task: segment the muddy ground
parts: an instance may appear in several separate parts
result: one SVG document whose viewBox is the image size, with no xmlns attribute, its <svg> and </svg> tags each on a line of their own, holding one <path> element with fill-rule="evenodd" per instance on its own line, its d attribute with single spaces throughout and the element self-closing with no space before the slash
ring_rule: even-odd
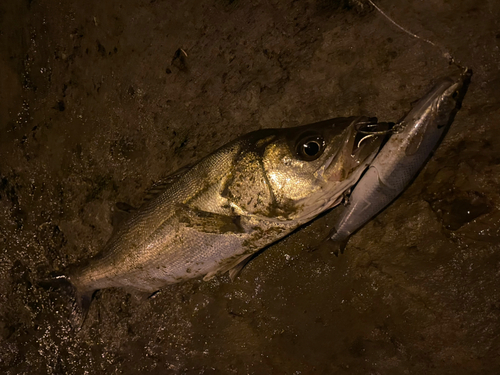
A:
<svg viewBox="0 0 500 375">
<path fill-rule="evenodd" d="M 254 1 L 76 1 L 27 0 L 0 3 L 0 370 L 5 374 L 452 374 L 500 374 L 500 192 L 498 188 L 500 172 L 500 1 L 378 1 L 378 5 L 406 28 L 444 47 L 438 48 L 404 34 L 362 0 Z M 250 264 L 234 283 L 225 275 L 206 282 L 195 280 L 166 288 L 152 300 L 123 290 L 106 289 L 97 293 L 84 326 L 79 332 L 72 329 L 67 296 L 36 286 L 37 279 L 97 253 L 111 233 L 112 209 L 119 200 L 137 204 L 149 185 L 185 164 L 195 161 L 237 136 L 259 128 L 295 126 L 338 116 L 369 115 L 388 121 L 398 120 L 438 77 L 456 70 L 443 56 L 444 49 L 475 73 L 463 106 L 445 140 L 411 187 L 393 204 L 352 238 L 344 254 L 336 258 L 330 251 L 312 251 L 329 230 L 335 211 L 267 250 Z"/>
</svg>

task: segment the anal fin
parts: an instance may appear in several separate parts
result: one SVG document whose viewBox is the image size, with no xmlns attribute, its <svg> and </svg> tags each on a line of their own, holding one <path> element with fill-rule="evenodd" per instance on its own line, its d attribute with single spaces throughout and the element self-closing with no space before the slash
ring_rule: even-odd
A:
<svg viewBox="0 0 500 375">
<path fill-rule="evenodd" d="M 221 267 L 206 274 L 203 278 L 204 281 L 208 281 L 216 275 L 220 273 L 221 274 L 228 272 L 230 278 L 233 282 L 245 266 L 253 259 L 256 254 L 252 253 L 253 254 L 244 254 L 236 258 L 231 262 L 226 264 Z"/>
<path fill-rule="evenodd" d="M 230 279 L 234 282 L 237 277 L 243 269 L 253 258 L 254 253 L 249 255 L 246 255 L 242 258 L 238 259 L 238 264 L 237 264 L 228 271 Z"/>
</svg>

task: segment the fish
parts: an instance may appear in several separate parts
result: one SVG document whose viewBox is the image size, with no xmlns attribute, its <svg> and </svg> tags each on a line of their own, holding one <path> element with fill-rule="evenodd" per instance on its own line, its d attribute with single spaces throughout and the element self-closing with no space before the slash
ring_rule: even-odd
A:
<svg viewBox="0 0 500 375">
<path fill-rule="evenodd" d="M 352 234 L 362 227 L 398 197 L 409 185 L 428 160 L 450 127 L 461 105 L 468 88 L 472 74 L 472 70 L 466 68 L 458 74 L 454 74 L 441 78 L 431 90 L 415 104 L 409 113 L 398 123 L 394 126 L 392 134 L 354 188 L 343 211 L 334 224 L 334 230 L 329 239 L 330 244 L 335 243 L 343 250 Z"/>
<path fill-rule="evenodd" d="M 218 149 L 195 164 L 176 173 L 161 186 L 154 186 L 154 196 L 136 210 L 117 228 L 99 254 L 84 264 L 73 266 L 51 280 L 71 291 L 81 312 L 86 315 L 95 291 L 107 288 L 129 288 L 149 293 L 153 293 L 168 285 L 199 277 L 206 279 L 229 271 L 232 279 L 252 255 L 290 233 L 341 202 L 344 193 L 354 185 L 374 158 L 385 136 L 366 137 L 357 130 L 364 128 L 388 129 L 388 125 L 370 117 L 359 116 L 332 119 L 297 127 L 258 130 L 242 136 Z"/>
</svg>

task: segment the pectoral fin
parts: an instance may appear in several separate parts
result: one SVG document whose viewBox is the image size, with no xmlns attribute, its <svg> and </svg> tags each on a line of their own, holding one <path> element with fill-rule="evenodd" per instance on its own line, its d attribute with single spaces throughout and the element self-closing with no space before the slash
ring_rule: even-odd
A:
<svg viewBox="0 0 500 375">
<path fill-rule="evenodd" d="M 237 215 L 232 216 L 220 214 L 194 209 L 186 205 L 179 205 L 179 221 L 183 224 L 204 233 L 224 234 L 231 233 L 246 233 L 241 223 L 241 216 Z"/>
<path fill-rule="evenodd" d="M 133 212 L 137 210 L 136 208 L 126 203 L 122 202 L 117 202 L 115 206 L 112 210 L 111 217 L 111 223 L 113 227 L 113 233 L 115 233 L 120 226 Z"/>
<path fill-rule="evenodd" d="M 153 184 L 150 188 L 145 191 L 145 195 L 143 199 L 143 204 L 155 198 L 160 195 L 166 190 L 175 182 L 179 180 L 192 166 L 188 165 L 181 168 L 169 175 L 165 177 Z"/>
</svg>

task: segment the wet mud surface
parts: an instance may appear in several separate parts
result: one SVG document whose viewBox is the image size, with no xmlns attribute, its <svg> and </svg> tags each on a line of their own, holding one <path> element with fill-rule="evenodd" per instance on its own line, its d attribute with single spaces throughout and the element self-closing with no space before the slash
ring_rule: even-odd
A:
<svg viewBox="0 0 500 375">
<path fill-rule="evenodd" d="M 38 287 L 36 280 L 96 254 L 112 232 L 112 212 L 116 202 L 139 203 L 147 187 L 180 167 L 196 161 L 237 136 L 259 128 L 295 126 L 334 117 L 356 115 L 378 116 L 381 121 L 397 121 L 439 76 L 453 71 L 440 50 L 399 31 L 364 1 L 94 1 L 36 1 L 3 2 L 0 7 L 0 365 L 3 374 L 456 374 L 495 374 L 500 372 L 500 194 L 499 187 L 500 165 L 500 49 L 500 3 L 493 1 L 379 1 L 378 5 L 411 31 L 445 47 L 455 58 L 475 72 L 462 108 L 441 146 L 410 188 L 392 205 L 353 236 L 344 254 L 337 257 L 327 250 L 312 251 L 328 233 L 335 211 L 273 246 L 250 263 L 234 283 L 225 275 L 206 282 L 195 280 L 166 288 L 152 299 L 125 290 L 111 289 L 97 292 L 83 329 L 73 330 L 68 296 Z"/>
</svg>

